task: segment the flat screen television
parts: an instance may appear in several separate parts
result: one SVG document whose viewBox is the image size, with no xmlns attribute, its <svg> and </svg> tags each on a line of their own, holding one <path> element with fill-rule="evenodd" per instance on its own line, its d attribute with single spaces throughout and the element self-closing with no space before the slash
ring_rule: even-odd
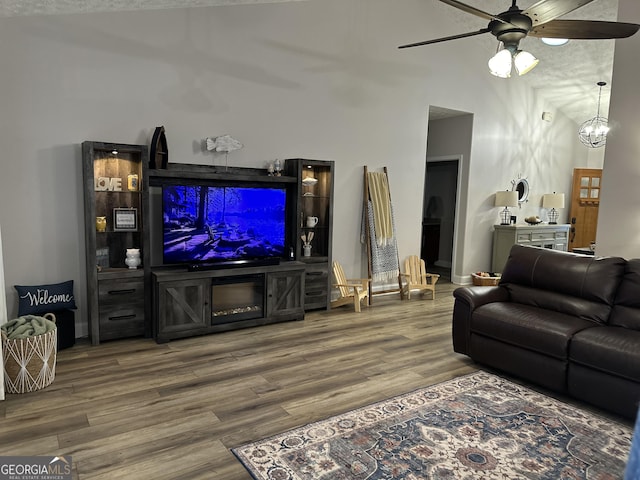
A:
<svg viewBox="0 0 640 480">
<path fill-rule="evenodd" d="M 275 259 L 285 257 L 286 189 L 280 186 L 222 186 L 175 184 L 162 186 L 163 242 L 163 263 L 168 264 L 186 264 L 191 265 L 225 263 L 266 259 Z"/>
</svg>

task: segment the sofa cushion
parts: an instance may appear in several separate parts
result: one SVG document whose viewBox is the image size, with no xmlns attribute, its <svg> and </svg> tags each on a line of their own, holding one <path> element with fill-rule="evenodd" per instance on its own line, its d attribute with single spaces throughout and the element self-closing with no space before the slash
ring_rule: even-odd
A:
<svg viewBox="0 0 640 480">
<path fill-rule="evenodd" d="M 640 383 L 640 347 L 640 332 L 619 327 L 611 326 L 600 326 L 576 333 L 571 343 L 570 352 L 570 361 L 610 374 L 625 378 Z"/>
<path fill-rule="evenodd" d="M 510 251 L 510 255 L 503 272 L 500 284 L 506 286 L 510 283 L 569 295 L 591 301 L 612 305 L 615 297 L 616 291 L 625 271 L 626 260 L 619 257 L 591 257 L 536 247 L 514 245 Z"/>
<path fill-rule="evenodd" d="M 572 316 L 591 321 L 597 324 L 606 324 L 610 316 L 612 308 L 609 304 L 586 299 L 579 297 L 553 291 L 544 290 L 516 284 L 508 284 L 504 286 L 509 292 L 511 301 L 517 303 L 528 305 L 539 308 Z"/>
<path fill-rule="evenodd" d="M 624 276 L 617 291 L 614 306 L 609 321 L 610 325 L 618 326 L 636 330 L 640 330 L 640 259 L 632 259 L 627 262 Z"/>
<path fill-rule="evenodd" d="M 590 321 L 581 319 L 577 317 L 522 304 L 505 302 L 495 302 L 477 308 L 473 314 L 471 324 L 471 331 L 506 343 L 551 356 L 560 359 L 568 359 L 568 345 L 573 334 L 584 329 L 593 328 L 596 324 Z"/>
</svg>

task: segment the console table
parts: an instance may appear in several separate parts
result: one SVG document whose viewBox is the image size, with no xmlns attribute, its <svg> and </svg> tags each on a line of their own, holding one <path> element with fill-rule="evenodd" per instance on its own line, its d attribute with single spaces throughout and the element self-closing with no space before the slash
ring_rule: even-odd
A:
<svg viewBox="0 0 640 480">
<path fill-rule="evenodd" d="M 537 225 L 494 225 L 492 267 L 492 272 L 501 272 L 508 258 L 511 247 L 515 244 L 534 246 L 552 249 L 556 250 L 567 251 L 570 225 L 566 224 L 548 225 L 550 224 L 541 224 Z"/>
</svg>

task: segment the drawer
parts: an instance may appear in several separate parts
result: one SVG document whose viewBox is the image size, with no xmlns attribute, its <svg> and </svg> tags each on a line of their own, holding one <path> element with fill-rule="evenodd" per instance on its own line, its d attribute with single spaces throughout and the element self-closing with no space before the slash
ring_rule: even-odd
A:
<svg viewBox="0 0 640 480">
<path fill-rule="evenodd" d="M 327 295 L 319 296 L 321 295 L 305 295 L 305 299 L 304 308 L 306 311 L 316 309 L 326 309 L 328 300 Z"/>
<path fill-rule="evenodd" d="M 518 233 L 517 236 L 517 243 L 526 243 L 531 241 L 531 234 L 529 233 Z"/>
<path fill-rule="evenodd" d="M 328 265 L 324 264 L 322 265 L 308 265 L 305 272 L 305 289 L 304 302 L 305 310 L 327 308 L 327 304 L 329 296 L 329 276 Z"/>
<path fill-rule="evenodd" d="M 533 233 L 532 236 L 532 240 L 535 241 L 539 241 L 554 240 L 555 238 L 555 232 L 541 232 L 539 233 Z"/>
<path fill-rule="evenodd" d="M 140 278 L 124 278 L 116 279 L 102 280 L 98 282 L 98 305 L 100 340 L 107 340 L 144 335 L 145 329 L 144 281 Z"/>
<path fill-rule="evenodd" d="M 98 301 L 100 306 L 105 305 L 109 305 L 138 304 L 143 307 L 144 305 L 144 282 L 140 279 L 124 279 L 120 280 L 107 280 L 98 282 Z"/>
<path fill-rule="evenodd" d="M 320 267 L 307 268 L 305 272 L 305 290 L 314 289 L 314 290 L 320 287 L 324 287 L 324 291 L 326 292 L 328 287 L 329 277 L 328 269 L 325 265 Z"/>
<path fill-rule="evenodd" d="M 138 304 L 100 305 L 99 310 L 99 320 L 100 336 L 101 340 L 106 340 L 134 336 L 143 335 L 145 323 L 144 302 Z"/>
<path fill-rule="evenodd" d="M 309 295 L 315 294 L 316 295 L 325 295 L 329 292 L 328 275 L 316 275 L 308 276 L 308 274 L 305 278 L 305 287 L 304 289 L 306 294 Z"/>
</svg>

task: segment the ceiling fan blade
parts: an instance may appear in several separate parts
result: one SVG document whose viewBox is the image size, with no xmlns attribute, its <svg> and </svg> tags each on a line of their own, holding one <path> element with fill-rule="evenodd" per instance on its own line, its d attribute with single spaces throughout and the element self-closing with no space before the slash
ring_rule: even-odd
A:
<svg viewBox="0 0 640 480">
<path fill-rule="evenodd" d="M 484 28 L 477 31 L 461 34 L 430 40 L 399 46 L 398 48 L 401 49 L 432 44 L 447 41 L 456 39 L 469 37 L 486 33 L 490 32 L 489 28 Z"/>
<path fill-rule="evenodd" d="M 529 33 L 530 36 L 536 37 L 557 38 L 580 39 L 605 39 L 626 38 L 632 36 L 640 29 L 640 25 L 629 23 L 601 21 L 575 20 L 553 20 L 542 25 L 534 27 Z"/>
<path fill-rule="evenodd" d="M 464 11 L 488 20 L 499 20 L 497 17 L 474 7 L 463 3 L 457 0 L 440 0 L 440 1 L 449 5 L 457 8 Z"/>
<path fill-rule="evenodd" d="M 532 19 L 534 27 L 548 22 L 577 9 L 593 1 L 594 0 L 542 0 L 526 9 L 522 13 L 528 16 Z"/>
</svg>

